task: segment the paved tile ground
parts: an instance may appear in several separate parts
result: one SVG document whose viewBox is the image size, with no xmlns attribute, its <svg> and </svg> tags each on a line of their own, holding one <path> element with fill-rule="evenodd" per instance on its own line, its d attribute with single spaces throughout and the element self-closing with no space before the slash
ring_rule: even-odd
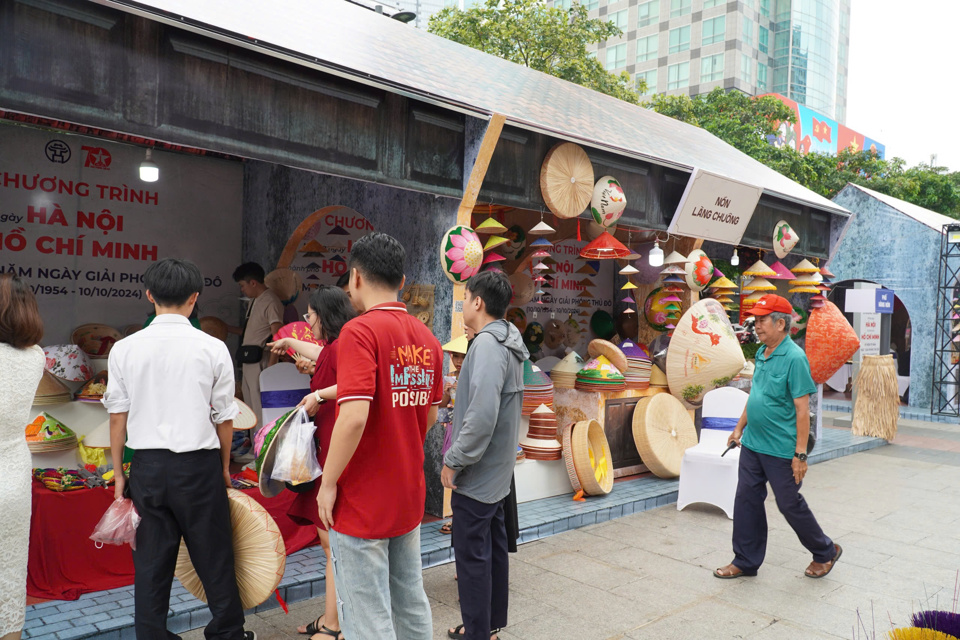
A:
<svg viewBox="0 0 960 640">
<path fill-rule="evenodd" d="M 927 608 L 955 610 L 960 556 L 960 452 L 894 444 L 819 464 L 808 475 L 803 492 L 828 534 L 844 547 L 844 556 L 830 576 L 814 581 L 801 575 L 810 559 L 778 513 L 772 495 L 767 503 L 770 531 L 767 560 L 757 577 L 729 581 L 714 580 L 709 571 L 730 561 L 731 521 L 712 507 L 694 505 L 679 513 L 672 505 L 577 529 L 523 545 L 511 561 L 511 624 L 501 635 L 504 640 L 569 638 L 598 639 L 759 639 L 881 638 L 894 625 L 908 625 L 910 613 Z M 436 639 L 444 637 L 446 628 L 460 622 L 452 564 L 426 569 L 425 584 L 433 606 Z M 277 609 L 250 616 L 248 625 L 264 640 L 296 638 L 295 627 L 322 611 L 322 597 L 292 605 L 289 616 Z M 956 433 L 939 426 L 938 441 L 956 442 Z M 185 633 L 184 640 L 202 640 L 202 630 Z"/>
</svg>

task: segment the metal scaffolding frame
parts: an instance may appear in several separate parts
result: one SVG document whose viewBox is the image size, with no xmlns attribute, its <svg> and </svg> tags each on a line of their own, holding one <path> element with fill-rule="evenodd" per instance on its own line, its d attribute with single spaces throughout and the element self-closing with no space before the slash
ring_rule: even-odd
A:
<svg viewBox="0 0 960 640">
<path fill-rule="evenodd" d="M 960 224 L 944 224 L 941 242 L 940 262 L 938 280 L 938 295 L 935 333 L 931 412 L 935 415 L 960 417 Z"/>
</svg>

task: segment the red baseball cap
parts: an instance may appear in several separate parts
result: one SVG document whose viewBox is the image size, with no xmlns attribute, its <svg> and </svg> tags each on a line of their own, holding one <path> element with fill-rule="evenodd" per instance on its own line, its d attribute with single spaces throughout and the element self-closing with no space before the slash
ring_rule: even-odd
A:
<svg viewBox="0 0 960 640">
<path fill-rule="evenodd" d="M 746 312 L 749 315 L 759 316 L 766 315 L 775 312 L 779 312 L 788 314 L 792 314 L 793 308 L 790 302 L 783 297 L 773 294 L 768 294 L 761 297 L 751 309 Z"/>
</svg>

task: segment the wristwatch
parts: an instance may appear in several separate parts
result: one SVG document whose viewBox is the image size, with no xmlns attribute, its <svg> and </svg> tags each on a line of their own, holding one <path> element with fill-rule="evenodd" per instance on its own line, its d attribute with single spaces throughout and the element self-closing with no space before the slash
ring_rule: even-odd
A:
<svg viewBox="0 0 960 640">
<path fill-rule="evenodd" d="M 795 452 L 794 457 L 801 461 L 802 462 L 806 462 L 808 457 L 806 453 L 799 453 Z"/>
</svg>

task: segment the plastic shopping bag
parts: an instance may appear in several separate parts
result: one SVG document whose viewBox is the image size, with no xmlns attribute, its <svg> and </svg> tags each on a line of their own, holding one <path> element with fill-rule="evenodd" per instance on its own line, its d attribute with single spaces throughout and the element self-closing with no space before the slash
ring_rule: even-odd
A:
<svg viewBox="0 0 960 640">
<path fill-rule="evenodd" d="M 103 544 L 114 544 L 118 545 L 129 544 L 134 551 L 136 547 L 136 531 L 141 519 L 137 512 L 131 499 L 123 498 L 112 503 L 96 526 L 94 531 L 90 538 L 97 543 L 97 547 L 101 548 Z"/>
<path fill-rule="evenodd" d="M 274 468 L 271 474 L 271 479 L 290 483 L 294 486 L 314 480 L 321 475 L 322 470 L 317 460 L 317 449 L 314 441 L 315 425 L 302 406 L 288 421 L 286 428 L 280 435 L 281 441 L 276 444 L 278 448 Z"/>
</svg>

